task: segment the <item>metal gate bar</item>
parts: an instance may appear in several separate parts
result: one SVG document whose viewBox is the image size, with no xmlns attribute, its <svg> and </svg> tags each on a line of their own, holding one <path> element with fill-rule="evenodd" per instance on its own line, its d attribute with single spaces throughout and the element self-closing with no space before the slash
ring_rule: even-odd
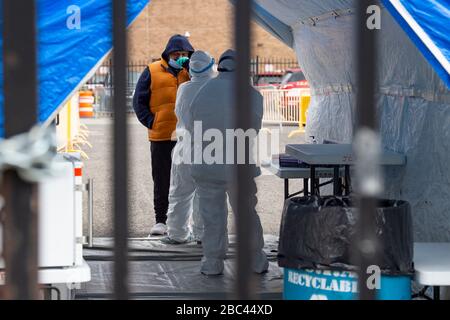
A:
<svg viewBox="0 0 450 320">
<path fill-rule="evenodd" d="M 128 180 L 128 142 L 127 123 L 126 100 L 126 85 L 127 77 L 126 73 L 127 51 L 126 26 L 126 0 L 113 0 L 113 58 L 114 62 L 113 71 L 113 81 L 114 85 L 113 96 L 113 108 L 115 112 L 114 121 L 113 159 L 114 175 L 114 247 L 115 245 L 114 282 L 115 298 L 123 300 L 129 298 L 128 279 L 128 252 L 127 247 L 128 225 L 128 196 L 127 192 Z"/>
<path fill-rule="evenodd" d="M 34 0 L 24 0 L 20 1 L 2 1 L 3 7 L 3 53 L 5 114 L 5 139 L 29 131 L 36 122 L 37 118 L 37 91 L 36 68 L 36 13 Z M 3 179 L 3 194 L 5 202 L 5 217 L 4 248 L 5 268 L 6 272 L 5 299 L 37 299 L 38 295 L 37 276 L 37 212 L 36 185 L 23 180 L 13 168 L 4 172 Z"/>
<path fill-rule="evenodd" d="M 242 300 L 254 298 L 255 292 L 252 279 L 253 274 L 251 269 L 254 250 L 252 250 L 251 237 L 253 233 L 253 226 L 251 222 L 251 212 L 255 209 L 251 199 L 255 198 L 256 188 L 255 181 L 250 171 L 248 155 L 249 146 L 247 140 L 245 144 L 246 159 L 246 163 L 241 165 L 236 164 L 236 179 L 237 183 L 232 191 L 237 193 L 237 209 L 236 218 L 237 240 L 237 263 L 236 292 L 237 298 Z M 250 85 L 249 81 L 250 73 L 250 19 L 251 1 L 247 0 L 241 0 L 236 2 L 235 9 L 235 44 L 237 52 L 237 64 L 235 94 L 235 108 L 234 121 L 237 123 L 235 127 L 244 129 L 251 128 L 251 106 Z"/>
<path fill-rule="evenodd" d="M 373 2 L 369 0 L 360 0 L 357 2 L 356 33 L 356 39 L 355 48 L 357 63 L 357 81 L 358 85 L 357 98 L 357 126 L 356 135 L 365 130 L 376 131 L 377 126 L 375 104 L 376 65 L 377 59 L 376 34 L 378 30 L 372 30 L 367 27 L 367 9 Z M 359 268 L 358 281 L 359 295 L 359 299 L 364 300 L 376 300 L 376 291 L 369 288 L 367 283 L 369 275 L 367 272 L 369 266 L 374 265 L 378 265 L 380 248 L 376 236 L 376 210 L 377 202 L 375 197 L 359 190 L 361 194 L 359 201 L 359 215 L 357 233 L 357 240 L 353 249 L 355 256 L 355 261 Z M 361 175 L 359 180 L 363 182 L 365 177 Z"/>
</svg>

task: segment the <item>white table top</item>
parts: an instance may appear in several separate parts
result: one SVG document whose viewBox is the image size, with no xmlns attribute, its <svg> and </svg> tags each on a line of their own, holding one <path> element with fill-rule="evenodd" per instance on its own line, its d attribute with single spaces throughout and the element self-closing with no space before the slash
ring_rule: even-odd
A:
<svg viewBox="0 0 450 320">
<path fill-rule="evenodd" d="M 414 257 L 415 279 L 420 285 L 435 286 L 450 286 L 450 243 L 414 243 Z"/>
<path fill-rule="evenodd" d="M 355 161 L 355 157 L 352 145 L 350 144 L 288 144 L 286 147 L 286 153 L 302 161 L 311 165 L 354 165 Z M 404 155 L 388 150 L 383 150 L 380 159 L 380 165 L 404 165 L 406 162 L 406 158 Z"/>
<path fill-rule="evenodd" d="M 272 162 L 268 169 L 275 175 L 283 179 L 310 178 L 310 168 L 286 167 L 280 167 L 279 162 Z M 333 168 L 316 168 L 316 178 L 333 178 L 333 172 L 334 174 Z M 343 176 L 343 171 L 341 171 L 341 175 Z"/>
</svg>

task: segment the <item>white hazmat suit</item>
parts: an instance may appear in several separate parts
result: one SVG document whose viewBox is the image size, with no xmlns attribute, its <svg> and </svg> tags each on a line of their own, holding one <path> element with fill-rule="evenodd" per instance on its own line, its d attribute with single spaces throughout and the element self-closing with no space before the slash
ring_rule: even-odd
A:
<svg viewBox="0 0 450 320">
<path fill-rule="evenodd" d="M 194 53 L 191 57 L 189 66 L 191 77 L 190 81 L 182 84 L 178 89 L 175 110 L 178 121 L 176 126 L 177 142 L 173 152 L 173 160 L 171 170 L 171 177 L 169 195 L 169 203 L 167 223 L 167 236 L 162 242 L 174 244 L 183 243 L 193 240 L 201 241 L 203 230 L 203 225 L 198 210 L 198 200 L 196 195 L 194 182 L 191 173 L 191 164 L 188 158 L 187 162 L 185 156 L 190 157 L 190 144 L 192 133 L 188 131 L 185 124 L 191 121 L 192 114 L 190 109 L 190 105 L 193 99 L 201 87 L 214 76 L 213 66 L 215 61 L 209 54 L 200 50 Z M 192 215 L 193 219 L 193 225 L 191 231 L 189 220 Z"/>
<path fill-rule="evenodd" d="M 215 275 L 222 274 L 224 269 L 224 259 L 228 250 L 227 217 L 228 213 L 226 200 L 227 194 L 234 214 L 236 213 L 237 203 L 236 185 L 234 185 L 233 173 L 236 168 L 235 164 L 225 161 L 231 152 L 230 143 L 226 141 L 226 129 L 236 129 L 233 117 L 233 113 L 240 115 L 234 104 L 235 52 L 229 49 L 221 57 L 218 68 L 219 75 L 205 84 L 194 99 L 191 106 L 195 130 L 201 126 L 202 136 L 202 141 L 193 141 L 195 162 L 192 168 L 192 175 L 196 183 L 201 217 L 204 225 L 203 245 L 203 256 L 201 268 L 202 273 L 208 275 Z M 251 196 L 248 200 L 252 209 L 250 213 L 253 230 L 251 242 L 254 253 L 252 267 L 254 272 L 262 273 L 268 270 L 268 261 L 263 249 L 264 245 L 263 232 L 260 220 L 255 208 L 257 201 L 256 190 L 249 190 Z M 261 127 L 263 108 L 262 96 L 258 91 L 252 88 L 252 127 L 257 133 Z M 253 165 L 254 177 L 260 174 L 260 169 Z M 211 145 L 215 145 L 215 151 L 211 152 Z M 201 164 L 197 164 L 200 158 L 202 158 Z M 217 160 L 213 163 L 211 157 Z"/>
</svg>

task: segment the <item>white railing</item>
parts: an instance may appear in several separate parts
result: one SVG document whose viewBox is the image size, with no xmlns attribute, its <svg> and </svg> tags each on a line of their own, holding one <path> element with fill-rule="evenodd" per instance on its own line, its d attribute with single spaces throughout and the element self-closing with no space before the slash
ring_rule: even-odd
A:
<svg viewBox="0 0 450 320">
<path fill-rule="evenodd" d="M 300 120 L 300 103 L 301 95 L 310 93 L 302 90 L 292 90 L 270 89 L 259 89 L 259 91 L 263 96 L 264 110 L 263 123 L 277 123 L 281 125 L 286 124 L 298 124 Z"/>
</svg>

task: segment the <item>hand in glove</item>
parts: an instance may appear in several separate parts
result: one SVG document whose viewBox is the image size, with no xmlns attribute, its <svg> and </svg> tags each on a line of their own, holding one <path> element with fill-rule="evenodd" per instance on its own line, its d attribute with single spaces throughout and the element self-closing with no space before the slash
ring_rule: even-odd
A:
<svg viewBox="0 0 450 320">
<path fill-rule="evenodd" d="M 187 57 L 181 57 L 177 60 L 177 64 L 184 68 L 189 69 L 189 58 Z"/>
</svg>

